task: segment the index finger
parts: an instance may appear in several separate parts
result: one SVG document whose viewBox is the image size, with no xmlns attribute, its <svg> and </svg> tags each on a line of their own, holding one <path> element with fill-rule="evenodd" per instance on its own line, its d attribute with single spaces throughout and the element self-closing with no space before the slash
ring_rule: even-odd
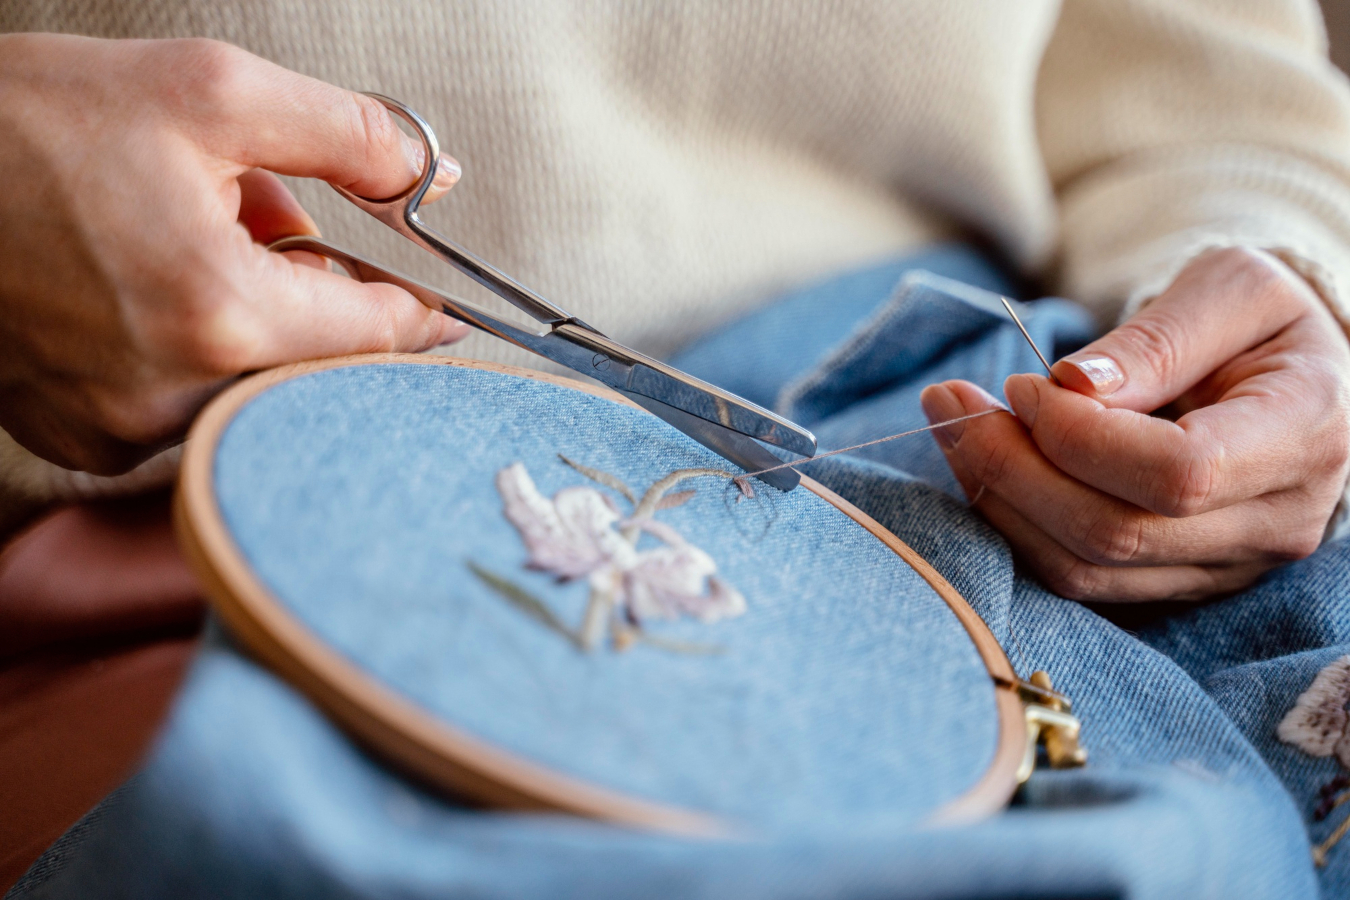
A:
<svg viewBox="0 0 1350 900">
<path fill-rule="evenodd" d="M 226 43 L 196 39 L 169 42 L 157 51 L 169 57 L 157 61 L 181 74 L 179 110 L 206 150 L 245 168 L 260 168 L 286 175 L 318 178 L 373 199 L 393 196 L 408 188 L 422 172 L 424 153 L 420 142 L 404 134 L 383 104 L 373 98 L 291 71 Z M 432 194 L 444 193 L 459 177 L 459 164 L 451 158 L 442 156 Z"/>
<path fill-rule="evenodd" d="M 1319 430 L 1334 426 L 1314 395 L 1287 383 L 1293 376 L 1277 371 L 1246 381 L 1242 390 L 1173 422 L 1123 408 L 1108 408 L 1099 401 L 1053 384 L 1041 376 L 1014 375 L 1005 382 L 1005 394 L 1042 453 L 1057 467 L 1079 481 L 1158 514 L 1174 518 L 1195 515 L 1307 482 L 1328 467 L 1315 450 Z"/>
<path fill-rule="evenodd" d="M 1168 289 L 1124 323 L 1082 349 L 1056 362 L 1052 370 L 1062 385 L 1110 406 L 1148 413 L 1176 399 L 1229 360 L 1271 338 L 1310 311 L 1323 307 L 1310 286 L 1269 253 L 1241 248 L 1229 248 L 1204 254 L 1191 263 Z"/>
</svg>

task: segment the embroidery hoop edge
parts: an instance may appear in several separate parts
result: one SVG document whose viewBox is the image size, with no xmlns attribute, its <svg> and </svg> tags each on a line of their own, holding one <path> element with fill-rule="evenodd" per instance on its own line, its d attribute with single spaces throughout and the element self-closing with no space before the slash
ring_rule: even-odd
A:
<svg viewBox="0 0 1350 900">
<path fill-rule="evenodd" d="M 744 831 L 716 817 L 630 796 L 552 771 L 434 718 L 406 697 L 378 682 L 324 643 L 278 601 L 252 571 L 228 531 L 215 500 L 213 476 L 217 444 L 234 417 L 253 398 L 284 381 L 321 371 L 360 365 L 412 364 L 457 366 L 543 381 L 639 409 L 608 389 L 559 376 L 475 360 L 412 354 L 371 354 L 297 363 L 255 374 L 231 386 L 207 405 L 189 431 L 173 503 L 174 526 L 180 547 L 223 623 L 249 652 L 309 698 L 356 741 L 428 786 L 498 809 L 570 813 L 661 833 L 700 838 L 735 838 Z M 989 766 L 969 790 L 931 812 L 924 824 L 936 827 L 974 822 L 1002 810 L 1017 788 L 1016 771 L 1025 750 L 1026 732 L 1022 705 L 1011 687 L 1016 679 L 1010 662 L 986 624 L 948 581 L 914 550 L 851 503 L 804 475 L 800 485 L 842 511 L 893 551 L 936 591 L 968 633 L 994 683 L 999 738 Z"/>
</svg>

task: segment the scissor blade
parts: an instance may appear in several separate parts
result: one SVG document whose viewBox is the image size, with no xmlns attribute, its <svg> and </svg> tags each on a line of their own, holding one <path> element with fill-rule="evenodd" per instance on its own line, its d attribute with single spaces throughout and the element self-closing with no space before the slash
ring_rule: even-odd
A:
<svg viewBox="0 0 1350 900">
<path fill-rule="evenodd" d="M 592 353 L 592 372 L 583 372 L 614 388 L 649 398 L 708 422 L 807 457 L 814 456 L 816 449 L 816 438 L 809 431 L 751 402 L 654 359 L 647 357 L 589 329 L 569 323 L 555 327 L 552 334 L 577 344 Z"/>
<path fill-rule="evenodd" d="M 268 248 L 277 251 L 302 250 L 318 253 L 340 263 L 354 277 L 363 282 L 384 282 L 404 288 L 428 307 L 483 330 L 617 390 L 706 447 L 751 473 L 779 465 L 783 462 L 747 434 L 809 457 L 815 453 L 815 438 L 810 432 L 745 400 L 637 353 L 582 325 L 570 321 L 542 334 L 518 327 L 474 305 L 315 237 L 300 236 L 280 239 Z M 794 489 L 801 478 L 794 470 L 783 468 L 756 477 L 785 492 Z"/>
<path fill-rule="evenodd" d="M 522 328 L 470 303 L 401 273 L 388 269 L 369 259 L 321 239 L 308 236 L 291 236 L 274 241 L 267 249 L 279 252 L 301 250 L 320 254 L 342 265 L 354 279 L 367 283 L 385 283 L 397 286 L 410 293 L 427 307 L 494 335 L 584 374 L 592 374 L 591 360 L 593 353 L 555 335 L 552 331 L 541 333 Z"/>
<path fill-rule="evenodd" d="M 664 420 L 694 440 L 748 472 L 759 472 L 764 469 L 779 466 L 784 462 L 749 437 L 645 396 L 628 391 L 621 391 L 631 400 Z M 756 478 L 784 492 L 792 491 L 800 483 L 800 475 L 794 468 L 780 468 L 755 475 Z"/>
</svg>

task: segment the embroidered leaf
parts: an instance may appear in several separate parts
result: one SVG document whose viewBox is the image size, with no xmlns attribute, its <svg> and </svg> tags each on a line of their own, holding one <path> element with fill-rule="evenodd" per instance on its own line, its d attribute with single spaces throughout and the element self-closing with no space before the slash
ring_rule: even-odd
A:
<svg viewBox="0 0 1350 900">
<path fill-rule="evenodd" d="M 694 468 L 673 471 L 653 484 L 636 505 L 631 520 L 650 518 L 657 509 L 660 501 L 666 493 L 682 481 L 690 478 L 702 476 L 716 476 L 728 478 L 735 477 L 730 473 L 722 470 L 706 468 Z"/>
<path fill-rule="evenodd" d="M 584 649 L 578 636 L 570 629 L 541 601 L 509 580 L 502 578 L 470 561 L 466 565 L 477 578 L 503 598 L 532 618 L 563 636 L 578 649 Z"/>
<path fill-rule="evenodd" d="M 697 490 L 686 490 L 666 495 L 658 502 L 656 507 L 657 511 L 675 508 L 684 504 L 691 500 L 696 494 Z"/>
<path fill-rule="evenodd" d="M 578 463 L 559 453 L 558 458 L 564 463 L 577 471 L 584 476 L 597 483 L 616 491 L 626 498 L 630 503 L 637 504 L 636 495 L 627 485 L 615 476 L 610 474 Z"/>
<path fill-rule="evenodd" d="M 1346 726 L 1350 719 L 1346 706 L 1350 699 L 1350 656 L 1343 656 L 1321 669 L 1308 689 L 1301 694 L 1279 724 L 1277 734 L 1282 741 L 1295 746 L 1314 757 L 1326 757 L 1335 753 L 1342 764 L 1350 768 L 1350 741 L 1346 735 Z"/>
</svg>

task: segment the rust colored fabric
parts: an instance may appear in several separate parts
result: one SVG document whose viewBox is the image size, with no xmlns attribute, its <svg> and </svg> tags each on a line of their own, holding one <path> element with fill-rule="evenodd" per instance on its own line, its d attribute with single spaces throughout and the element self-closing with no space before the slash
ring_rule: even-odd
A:
<svg viewBox="0 0 1350 900">
<path fill-rule="evenodd" d="M 0 892 L 6 891 L 56 838 L 133 772 L 163 718 L 193 654 L 204 608 L 197 585 L 178 555 L 171 532 L 167 493 L 148 497 L 73 505 L 51 512 L 14 538 L 0 555 L 0 812 Z"/>
</svg>

